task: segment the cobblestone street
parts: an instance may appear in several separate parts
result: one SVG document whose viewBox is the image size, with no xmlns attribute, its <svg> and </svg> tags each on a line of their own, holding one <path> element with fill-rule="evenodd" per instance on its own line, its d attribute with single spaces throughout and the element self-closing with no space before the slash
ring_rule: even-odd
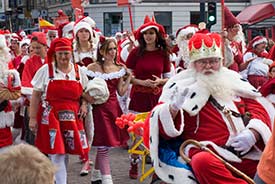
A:
<svg viewBox="0 0 275 184">
<path fill-rule="evenodd" d="M 134 180 L 130 179 L 128 175 L 129 165 L 129 154 L 128 154 L 126 149 L 116 148 L 115 148 L 111 150 L 110 154 L 110 158 L 112 173 L 113 180 L 114 184 L 141 184 L 138 180 Z M 68 184 L 90 184 L 91 174 L 90 174 L 86 176 L 80 176 L 79 173 L 81 169 L 81 165 L 78 159 L 78 156 L 70 155 L 69 159 L 68 176 Z M 95 151 L 93 148 L 90 153 L 90 155 L 93 161 L 94 161 L 95 155 Z M 151 180 L 151 176 L 141 183 L 144 184 L 149 184 Z M 139 166 L 139 173 L 141 172 L 141 168 Z M 146 166 L 149 168 L 150 164 Z"/>
</svg>

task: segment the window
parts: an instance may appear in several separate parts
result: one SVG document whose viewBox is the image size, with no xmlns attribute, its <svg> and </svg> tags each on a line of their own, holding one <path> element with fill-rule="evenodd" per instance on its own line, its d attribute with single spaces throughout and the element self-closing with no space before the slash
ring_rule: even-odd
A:
<svg viewBox="0 0 275 184">
<path fill-rule="evenodd" d="M 154 12 L 154 15 L 157 23 L 161 24 L 164 27 L 167 34 L 172 34 L 172 12 Z"/>
<path fill-rule="evenodd" d="M 113 12 L 107 13 L 109 12 L 105 12 L 104 15 L 104 35 L 109 36 L 114 36 L 116 32 L 121 32 L 123 31 L 122 18 L 122 12 Z"/>
</svg>

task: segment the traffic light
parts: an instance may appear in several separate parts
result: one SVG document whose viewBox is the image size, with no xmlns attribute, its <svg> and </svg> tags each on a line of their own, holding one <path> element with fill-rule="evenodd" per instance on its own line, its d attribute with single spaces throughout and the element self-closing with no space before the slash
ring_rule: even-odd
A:
<svg viewBox="0 0 275 184">
<path fill-rule="evenodd" d="M 208 24 L 212 25 L 216 24 L 216 2 L 208 2 Z"/>
</svg>

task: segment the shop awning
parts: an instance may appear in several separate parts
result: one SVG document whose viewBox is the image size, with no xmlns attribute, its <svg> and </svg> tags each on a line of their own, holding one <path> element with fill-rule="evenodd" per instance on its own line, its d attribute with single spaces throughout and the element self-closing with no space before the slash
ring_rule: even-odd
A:
<svg viewBox="0 0 275 184">
<path fill-rule="evenodd" d="M 275 24 L 274 19 L 275 21 L 275 2 L 273 3 L 265 3 L 253 5 L 250 6 L 241 11 L 237 16 L 237 18 L 240 22 L 242 24 L 250 25 L 259 24 L 261 24 L 257 26 L 261 27 L 265 26 L 269 27 Z"/>
</svg>

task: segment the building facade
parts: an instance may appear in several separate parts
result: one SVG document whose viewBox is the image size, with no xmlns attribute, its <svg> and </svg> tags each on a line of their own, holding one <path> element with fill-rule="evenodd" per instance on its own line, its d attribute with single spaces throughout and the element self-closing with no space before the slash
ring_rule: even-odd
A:
<svg viewBox="0 0 275 184">
<path fill-rule="evenodd" d="M 196 24 L 203 21 L 200 12 L 200 5 L 201 0 L 171 0 L 167 1 L 163 0 L 128 0 L 131 2 L 136 2 L 128 6 L 117 6 L 117 0 L 89 0 L 89 4 L 83 8 L 85 13 L 94 19 L 98 27 L 104 35 L 111 36 L 120 31 L 132 31 L 132 29 L 137 29 L 143 22 L 145 15 L 154 16 L 157 22 L 164 26 L 168 34 L 175 34 L 180 27 L 190 24 Z M 60 8 L 69 16 L 70 20 L 74 20 L 74 11 L 71 6 L 71 0 L 0 0 L 5 8 L 1 9 L 1 3 L 0 6 L 0 24 L 1 22 L 1 15 L 9 15 L 4 18 L 10 23 L 14 30 L 22 28 L 32 28 L 37 26 L 38 18 L 42 17 L 51 22 L 53 22 L 54 18 L 58 16 L 57 12 Z M 234 14 L 236 15 L 247 6 L 254 4 L 263 3 L 263 0 L 225 0 L 225 3 Z M 217 3 L 217 23 L 211 27 L 211 31 L 221 31 L 221 8 L 220 3 Z M 215 0 L 205 0 L 205 13 L 204 17 L 207 18 L 207 2 L 213 1 Z M 272 2 L 272 0 L 264 0 L 264 2 Z M 1 13 L 2 10 L 5 13 Z M 7 27 L 10 25 L 4 25 Z"/>
</svg>

